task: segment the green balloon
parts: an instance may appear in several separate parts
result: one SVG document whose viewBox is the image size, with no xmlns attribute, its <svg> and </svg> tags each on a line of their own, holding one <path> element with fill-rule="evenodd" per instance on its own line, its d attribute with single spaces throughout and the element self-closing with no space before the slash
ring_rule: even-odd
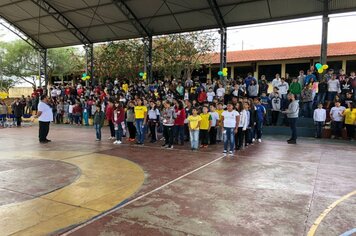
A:
<svg viewBox="0 0 356 236">
<path fill-rule="evenodd" d="M 145 73 L 141 72 L 138 74 L 142 77 L 144 74 Z"/>
<path fill-rule="evenodd" d="M 86 77 L 87 75 L 88 74 L 84 73 L 83 72 L 82 77 Z"/>
</svg>

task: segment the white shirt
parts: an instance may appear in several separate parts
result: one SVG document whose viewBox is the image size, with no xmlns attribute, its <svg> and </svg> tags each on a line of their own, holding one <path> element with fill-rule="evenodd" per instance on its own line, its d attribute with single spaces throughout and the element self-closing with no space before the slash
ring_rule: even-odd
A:
<svg viewBox="0 0 356 236">
<path fill-rule="evenodd" d="M 208 102 L 212 102 L 214 98 L 215 94 L 215 92 L 211 91 L 213 92 L 208 92 L 207 95 L 207 100 Z"/>
<path fill-rule="evenodd" d="M 211 118 L 212 118 L 211 122 L 211 126 L 214 127 L 215 127 L 217 122 L 219 119 L 219 114 L 216 112 L 210 112 Z"/>
<path fill-rule="evenodd" d="M 245 130 L 246 130 L 248 126 L 248 117 L 247 117 L 248 115 L 246 110 L 242 110 L 240 114 L 239 127 L 242 127 L 244 131 Z"/>
<path fill-rule="evenodd" d="M 38 111 L 42 112 L 40 116 L 39 117 L 39 121 L 44 122 L 49 122 L 53 121 L 53 117 L 52 108 L 47 104 L 41 101 L 38 105 Z"/>
<path fill-rule="evenodd" d="M 342 114 L 345 109 L 345 107 L 341 106 L 339 107 L 332 107 L 330 111 L 330 115 L 332 119 L 333 117 L 333 121 L 343 121 L 344 117 L 343 118 Z"/>
<path fill-rule="evenodd" d="M 274 80 L 273 78 L 272 85 L 273 89 L 274 87 L 278 87 L 281 83 L 281 79 L 279 78 L 280 79 L 275 78 Z"/>
<path fill-rule="evenodd" d="M 321 109 L 317 108 L 319 109 L 315 109 L 314 112 L 313 118 L 315 122 L 325 122 L 326 120 L 326 110 L 322 108 Z"/>
<path fill-rule="evenodd" d="M 57 90 L 55 89 L 54 88 L 51 92 L 51 97 L 57 97 Z"/>
<path fill-rule="evenodd" d="M 340 84 L 339 80 L 336 79 L 332 80 L 332 79 L 327 82 L 328 84 L 328 91 L 331 92 L 340 92 Z"/>
<path fill-rule="evenodd" d="M 282 82 L 278 85 L 279 91 L 279 92 L 282 96 L 282 94 L 286 94 L 288 93 L 289 85 L 287 82 L 282 83 Z"/>
<path fill-rule="evenodd" d="M 74 106 L 73 105 L 69 105 L 68 113 L 72 113 L 73 112 L 73 108 Z"/>
<path fill-rule="evenodd" d="M 224 111 L 222 114 L 222 115 L 224 118 L 224 127 L 229 128 L 236 128 L 236 117 L 240 115 L 236 110 L 234 110 L 230 112 L 228 111 Z"/>
<path fill-rule="evenodd" d="M 225 88 L 218 88 L 216 94 L 217 92 L 217 96 L 220 97 L 224 97 L 225 93 Z"/>
</svg>

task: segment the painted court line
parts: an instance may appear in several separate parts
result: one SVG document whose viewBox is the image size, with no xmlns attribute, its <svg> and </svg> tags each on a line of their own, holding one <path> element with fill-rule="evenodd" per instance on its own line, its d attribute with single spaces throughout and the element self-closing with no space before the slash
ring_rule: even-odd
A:
<svg viewBox="0 0 356 236">
<path fill-rule="evenodd" d="M 307 235 L 308 236 L 314 236 L 316 232 L 318 227 L 322 221 L 327 215 L 329 213 L 340 203 L 344 201 L 352 196 L 356 194 L 356 189 L 355 191 L 348 193 L 350 194 L 345 195 L 331 204 L 327 209 L 323 211 L 320 215 L 315 221 L 309 231 Z"/>
<path fill-rule="evenodd" d="M 184 178 L 187 176 L 192 174 L 226 157 L 226 155 L 223 155 L 214 160 L 187 173 L 159 187 L 133 199 L 123 204 L 121 204 L 114 208 L 82 224 L 60 235 L 65 236 L 66 236 L 90 224 L 122 208 L 139 200 L 160 190 Z"/>
</svg>

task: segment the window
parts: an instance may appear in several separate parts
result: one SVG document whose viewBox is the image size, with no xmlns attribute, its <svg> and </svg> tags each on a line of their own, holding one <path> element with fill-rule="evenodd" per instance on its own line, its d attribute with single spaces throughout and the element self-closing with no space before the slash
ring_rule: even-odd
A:
<svg viewBox="0 0 356 236">
<path fill-rule="evenodd" d="M 346 71 L 347 75 L 351 74 L 349 73 L 353 71 L 354 72 L 356 72 L 356 60 L 349 60 L 351 61 L 347 61 L 346 66 Z"/>
<path fill-rule="evenodd" d="M 310 67 L 310 63 L 295 63 L 291 64 L 286 64 L 286 73 L 288 73 L 291 79 L 293 77 L 298 77 L 299 75 L 299 71 L 302 70 L 304 71 L 304 74 L 307 74 L 307 71 Z M 281 77 L 284 77 L 286 75 L 281 75 Z"/>
</svg>

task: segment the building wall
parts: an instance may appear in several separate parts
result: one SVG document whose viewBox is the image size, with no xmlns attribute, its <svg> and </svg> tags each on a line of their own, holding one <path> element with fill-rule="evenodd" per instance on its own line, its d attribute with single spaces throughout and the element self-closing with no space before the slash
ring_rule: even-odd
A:
<svg viewBox="0 0 356 236">
<path fill-rule="evenodd" d="M 260 61 L 256 62 L 256 69 L 253 73 L 255 78 L 259 78 L 259 66 L 264 65 L 281 65 L 281 69 L 280 73 L 282 77 L 284 77 L 286 72 L 286 65 L 289 64 L 306 63 L 310 63 L 314 64 L 318 62 L 319 62 L 319 58 L 308 58 L 304 59 L 298 59 L 286 60 L 264 61 Z M 346 56 L 330 57 L 328 58 L 328 62 L 333 63 L 331 62 L 341 61 L 341 66 L 343 70 L 349 73 L 347 66 L 347 61 L 356 61 L 356 55 L 352 55 L 350 56 Z M 240 63 L 228 63 L 227 66 L 229 69 L 229 73 L 231 69 L 231 76 L 236 79 L 236 73 L 233 73 L 235 67 L 252 66 L 253 62 L 242 62 Z M 219 64 L 213 64 L 210 71 L 215 71 L 214 68 L 219 68 Z M 217 77 L 219 76 L 213 74 L 209 74 L 210 79 L 211 78 Z"/>
<path fill-rule="evenodd" d="M 26 98 L 29 95 L 31 95 L 33 91 L 33 88 L 29 87 L 14 87 L 16 88 L 11 88 L 9 91 L 9 96 L 10 98 L 14 98 L 21 97 L 23 94 Z"/>
</svg>

